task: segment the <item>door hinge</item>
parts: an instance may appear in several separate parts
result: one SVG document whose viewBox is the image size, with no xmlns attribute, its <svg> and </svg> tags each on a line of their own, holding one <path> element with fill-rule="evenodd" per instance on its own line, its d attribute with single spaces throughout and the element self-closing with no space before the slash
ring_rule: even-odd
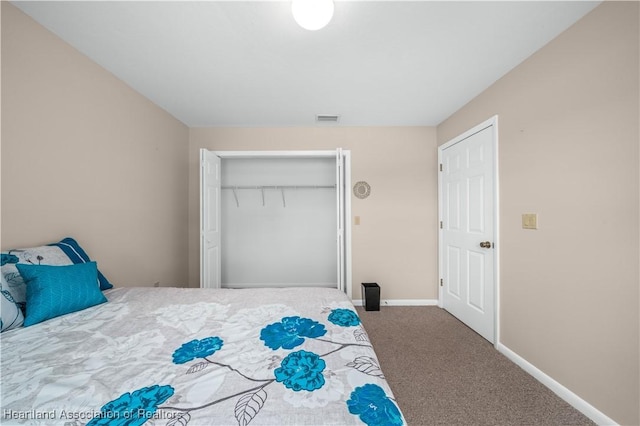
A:
<svg viewBox="0 0 640 426">
<path fill-rule="evenodd" d="M 443 279 L 440 279 L 440 286 L 443 286 Z"/>
<path fill-rule="evenodd" d="M 440 229 L 443 229 L 443 221 L 440 221 Z"/>
<path fill-rule="evenodd" d="M 443 170 L 443 165 L 441 162 L 439 165 L 439 171 L 442 172 Z"/>
</svg>

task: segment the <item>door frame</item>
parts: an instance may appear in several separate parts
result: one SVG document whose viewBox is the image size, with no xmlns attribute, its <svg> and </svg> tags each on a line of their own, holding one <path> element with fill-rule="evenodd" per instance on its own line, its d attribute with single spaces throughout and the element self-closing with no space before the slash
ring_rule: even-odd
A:
<svg viewBox="0 0 640 426">
<path fill-rule="evenodd" d="M 343 286 L 342 290 L 352 299 L 352 273 L 351 230 L 351 198 L 350 194 L 351 182 L 351 161 L 350 150 L 344 150 L 340 148 L 333 150 L 285 151 L 272 150 L 268 151 L 221 151 L 202 148 L 201 152 L 205 150 L 213 153 L 221 159 L 238 158 L 336 158 L 336 162 L 340 156 L 343 160 L 343 170 L 337 172 L 342 176 L 343 190 L 343 208 L 342 213 L 344 217 L 342 222 L 338 221 L 338 233 L 337 238 L 342 238 L 344 250 L 342 268 L 338 265 L 337 273 L 341 275 Z M 203 252 L 202 236 L 200 246 L 200 269 L 201 273 L 200 284 L 202 288 Z M 200 181 L 200 216 L 202 217 L 203 206 L 202 187 L 202 175 Z M 200 233 L 202 233 L 202 219 L 201 221 Z M 336 185 L 340 185 L 337 180 Z M 202 170 L 202 164 L 199 169 Z"/>
<path fill-rule="evenodd" d="M 494 199 L 493 207 L 494 213 L 494 233 L 493 237 L 494 247 L 494 260 L 493 264 L 494 272 L 494 345 L 497 349 L 500 339 L 500 238 L 499 195 L 498 138 L 498 114 L 490 118 L 448 141 L 438 147 L 438 169 L 442 163 L 443 151 L 452 146 L 489 127 L 493 126 L 494 130 L 493 135 L 493 145 L 494 159 L 493 157 Z M 438 306 L 443 309 L 443 270 L 443 229 L 438 226 Z M 442 173 L 438 172 L 438 224 L 442 223 L 443 219 L 443 182 Z"/>
</svg>

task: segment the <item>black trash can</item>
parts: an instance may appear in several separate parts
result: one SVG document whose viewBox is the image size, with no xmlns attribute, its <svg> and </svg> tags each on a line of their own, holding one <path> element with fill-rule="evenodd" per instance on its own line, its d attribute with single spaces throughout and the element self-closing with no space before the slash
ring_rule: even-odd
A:
<svg viewBox="0 0 640 426">
<path fill-rule="evenodd" d="M 376 283 L 362 283 L 362 298 L 365 309 L 365 311 L 380 311 L 380 286 Z"/>
</svg>

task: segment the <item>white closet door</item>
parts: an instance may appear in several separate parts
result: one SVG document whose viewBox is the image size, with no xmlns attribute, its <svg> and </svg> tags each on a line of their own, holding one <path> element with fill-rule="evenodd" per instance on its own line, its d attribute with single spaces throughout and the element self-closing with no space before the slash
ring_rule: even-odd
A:
<svg viewBox="0 0 640 426">
<path fill-rule="evenodd" d="M 212 152 L 202 148 L 200 152 L 201 210 L 200 225 L 201 251 L 200 256 L 201 262 L 200 287 L 207 288 L 221 288 L 221 262 L 220 239 L 220 201 L 221 179 L 221 159 Z"/>
<path fill-rule="evenodd" d="M 344 159 L 342 153 L 342 149 L 338 148 L 336 152 L 336 176 L 337 218 L 337 288 L 345 292 L 345 234 L 344 230 L 345 214 L 345 208 L 344 203 L 345 195 L 345 190 L 344 185 L 345 181 L 344 170 Z"/>
</svg>

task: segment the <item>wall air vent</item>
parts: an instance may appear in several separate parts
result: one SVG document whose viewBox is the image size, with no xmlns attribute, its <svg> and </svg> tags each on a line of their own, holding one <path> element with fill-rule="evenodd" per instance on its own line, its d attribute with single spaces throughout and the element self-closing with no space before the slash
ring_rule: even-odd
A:
<svg viewBox="0 0 640 426">
<path fill-rule="evenodd" d="M 318 114 L 320 115 L 316 115 L 316 122 L 319 123 L 337 123 L 339 120 L 339 115 L 335 114 Z"/>
</svg>

